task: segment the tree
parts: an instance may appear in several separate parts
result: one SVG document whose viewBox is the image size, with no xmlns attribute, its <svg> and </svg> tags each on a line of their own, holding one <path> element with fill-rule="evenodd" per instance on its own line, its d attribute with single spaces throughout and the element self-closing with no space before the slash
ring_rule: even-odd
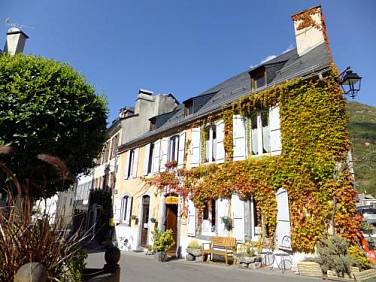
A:
<svg viewBox="0 0 376 282">
<path fill-rule="evenodd" d="M 107 108 L 105 98 L 96 95 L 93 87 L 79 74 L 68 65 L 52 60 L 34 56 L 19 55 L 14 56 L 4 55 L 0 56 L 0 143 L 12 147 L 12 154 L 0 155 L 1 161 L 9 170 L 13 172 L 20 183 L 24 193 L 30 193 L 34 199 L 50 196 L 69 187 L 76 176 L 94 165 L 93 160 L 98 154 L 105 139 Z M 54 160 L 39 154 L 46 154 L 57 157 L 64 162 L 70 174 L 70 178 L 62 184 L 55 181 L 58 175 L 56 170 L 51 164 L 59 166 Z M 0 178 L 0 188 L 5 187 L 7 179 L 4 174 Z"/>
</svg>

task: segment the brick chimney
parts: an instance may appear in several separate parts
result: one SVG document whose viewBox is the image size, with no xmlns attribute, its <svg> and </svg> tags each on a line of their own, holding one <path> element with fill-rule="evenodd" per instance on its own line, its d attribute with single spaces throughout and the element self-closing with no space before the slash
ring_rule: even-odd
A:
<svg viewBox="0 0 376 282">
<path fill-rule="evenodd" d="M 293 19 L 296 41 L 297 52 L 299 56 L 304 54 L 313 48 L 321 44 L 326 42 L 326 28 L 322 13 L 321 6 L 316 6 L 303 11 L 296 14 L 292 16 L 292 21 Z"/>
<path fill-rule="evenodd" d="M 5 42 L 4 52 L 5 52 L 11 55 L 14 55 L 21 52 L 22 54 L 25 44 L 26 40 L 29 38 L 25 33 L 18 28 L 16 27 L 10 27 L 7 33 L 6 44 Z"/>
</svg>

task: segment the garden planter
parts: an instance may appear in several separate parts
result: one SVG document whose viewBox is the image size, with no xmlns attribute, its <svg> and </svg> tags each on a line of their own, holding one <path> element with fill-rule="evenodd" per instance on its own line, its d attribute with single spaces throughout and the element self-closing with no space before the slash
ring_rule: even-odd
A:
<svg viewBox="0 0 376 282">
<path fill-rule="evenodd" d="M 195 257 L 198 257 L 202 255 L 201 249 L 191 248 L 187 248 L 186 250 L 188 254 L 190 254 Z"/>
<path fill-rule="evenodd" d="M 160 262 L 165 262 L 167 258 L 167 256 L 166 252 L 156 252 L 155 254 L 155 258 Z"/>
<path fill-rule="evenodd" d="M 299 262 L 297 265 L 299 274 L 303 276 L 317 277 L 321 277 L 323 276 L 321 268 L 319 264 L 315 262 L 314 262 L 302 261 L 304 262 Z"/>
</svg>

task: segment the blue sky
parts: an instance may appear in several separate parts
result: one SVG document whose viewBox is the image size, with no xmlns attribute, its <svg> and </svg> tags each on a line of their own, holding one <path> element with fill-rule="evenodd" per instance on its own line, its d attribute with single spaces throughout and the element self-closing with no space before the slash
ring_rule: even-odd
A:
<svg viewBox="0 0 376 282">
<path fill-rule="evenodd" d="M 140 0 L 136 1 L 114 0 L 32 0 L 0 0 L 0 39 L 4 40 L 7 27 L 3 22 L 9 16 L 13 22 L 34 27 L 23 29 L 30 36 L 24 53 L 44 56 L 68 63 L 85 76 L 90 83 L 94 85 L 98 93 L 106 95 L 110 109 L 109 122 L 116 117 L 118 109 L 126 105 L 133 105 L 139 88 L 149 89 L 157 93 L 172 93 L 181 101 L 196 95 L 222 81 L 258 63 L 269 55 L 277 55 L 295 45 L 294 31 L 290 16 L 299 11 L 318 4 L 322 5 L 327 24 L 329 40 L 335 62 L 341 70 L 350 65 L 359 75 L 363 76 L 362 89 L 356 101 L 376 106 L 375 90 L 376 70 L 376 1 L 326 0 L 318 1 L 286 0 L 264 1 L 236 0 L 232 1 L 218 0 L 182 0 Z"/>
</svg>

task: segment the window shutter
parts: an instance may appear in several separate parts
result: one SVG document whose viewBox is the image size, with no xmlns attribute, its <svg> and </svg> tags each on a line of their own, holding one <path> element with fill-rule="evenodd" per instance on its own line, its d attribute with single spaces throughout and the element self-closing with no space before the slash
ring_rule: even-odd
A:
<svg viewBox="0 0 376 282">
<path fill-rule="evenodd" d="M 196 167 L 199 165 L 200 161 L 200 129 L 199 127 L 197 128 L 192 128 L 192 133 L 191 148 L 190 161 L 191 167 Z"/>
<path fill-rule="evenodd" d="M 144 155 L 143 170 L 143 174 L 144 176 L 148 174 L 149 157 L 150 152 L 150 148 L 151 144 L 150 143 L 148 144 L 144 147 Z"/>
<path fill-rule="evenodd" d="M 184 165 L 184 159 L 185 141 L 185 131 L 184 131 L 179 134 L 179 142 L 178 159 L 178 168 L 182 168 Z"/>
<path fill-rule="evenodd" d="M 124 178 L 127 179 L 128 179 L 128 173 L 129 165 L 130 155 L 130 151 L 128 151 L 124 154 L 126 155 L 125 159 L 125 163 Z"/>
<path fill-rule="evenodd" d="M 246 152 L 246 148 L 245 135 L 246 135 L 245 128 L 245 124 L 243 118 L 239 115 L 234 115 L 233 118 L 233 138 L 234 154 L 233 156 L 234 160 L 241 160 L 245 159 Z"/>
<path fill-rule="evenodd" d="M 135 178 L 137 177 L 138 165 L 138 160 L 139 148 L 137 148 L 134 150 L 133 167 L 132 166 L 133 170 L 131 173 L 132 173 L 132 177 Z"/>
<path fill-rule="evenodd" d="M 217 223 L 218 229 L 217 227 L 218 235 L 221 236 L 227 236 L 228 234 L 228 232 L 222 219 L 223 217 L 227 217 L 229 216 L 228 211 L 228 201 L 229 200 L 220 198 L 218 199 L 217 200 Z"/>
<path fill-rule="evenodd" d="M 125 212 L 126 212 L 125 222 L 129 227 L 131 224 L 131 215 L 132 211 L 133 197 L 129 196 L 128 198 L 127 209 Z"/>
<path fill-rule="evenodd" d="M 154 143 L 153 158 L 152 168 L 152 172 L 155 173 L 159 172 L 160 166 L 159 168 L 160 162 L 160 150 L 161 140 L 159 140 Z"/>
<path fill-rule="evenodd" d="M 269 112 L 270 128 L 270 142 L 271 154 L 273 155 L 277 155 L 281 154 L 282 147 L 281 142 L 280 121 L 279 108 L 280 107 L 277 106 L 270 108 Z"/>
<path fill-rule="evenodd" d="M 121 219 L 121 212 L 122 202 L 120 197 L 116 196 L 114 198 L 114 210 L 113 208 L 114 219 L 115 223 L 120 223 Z"/>
<path fill-rule="evenodd" d="M 224 124 L 223 120 L 220 120 L 216 122 L 216 136 L 217 140 L 216 149 L 216 160 L 219 164 L 220 163 L 224 162 L 225 157 L 224 142 Z"/>
<path fill-rule="evenodd" d="M 288 195 L 286 190 L 281 188 L 276 192 L 277 208 L 277 216 L 276 239 L 276 243 L 280 249 L 286 249 L 291 250 L 291 232 L 289 212 Z"/>
<path fill-rule="evenodd" d="M 167 137 L 163 137 L 161 143 L 161 159 L 160 157 L 161 162 L 160 165 L 160 169 L 161 171 L 165 171 L 166 169 L 165 163 L 166 165 L 168 158 L 169 138 Z"/>
<path fill-rule="evenodd" d="M 188 215 L 187 219 L 188 224 L 187 229 L 187 235 L 191 236 L 195 236 L 196 234 L 196 209 L 193 202 L 190 200 L 188 200 Z"/>
<path fill-rule="evenodd" d="M 244 219 L 244 212 L 245 210 L 244 205 L 244 201 L 240 200 L 239 196 L 235 194 L 233 194 L 231 200 L 231 204 L 233 212 L 233 233 L 235 238 L 240 241 L 244 241 L 244 226 L 245 228 Z"/>
</svg>

